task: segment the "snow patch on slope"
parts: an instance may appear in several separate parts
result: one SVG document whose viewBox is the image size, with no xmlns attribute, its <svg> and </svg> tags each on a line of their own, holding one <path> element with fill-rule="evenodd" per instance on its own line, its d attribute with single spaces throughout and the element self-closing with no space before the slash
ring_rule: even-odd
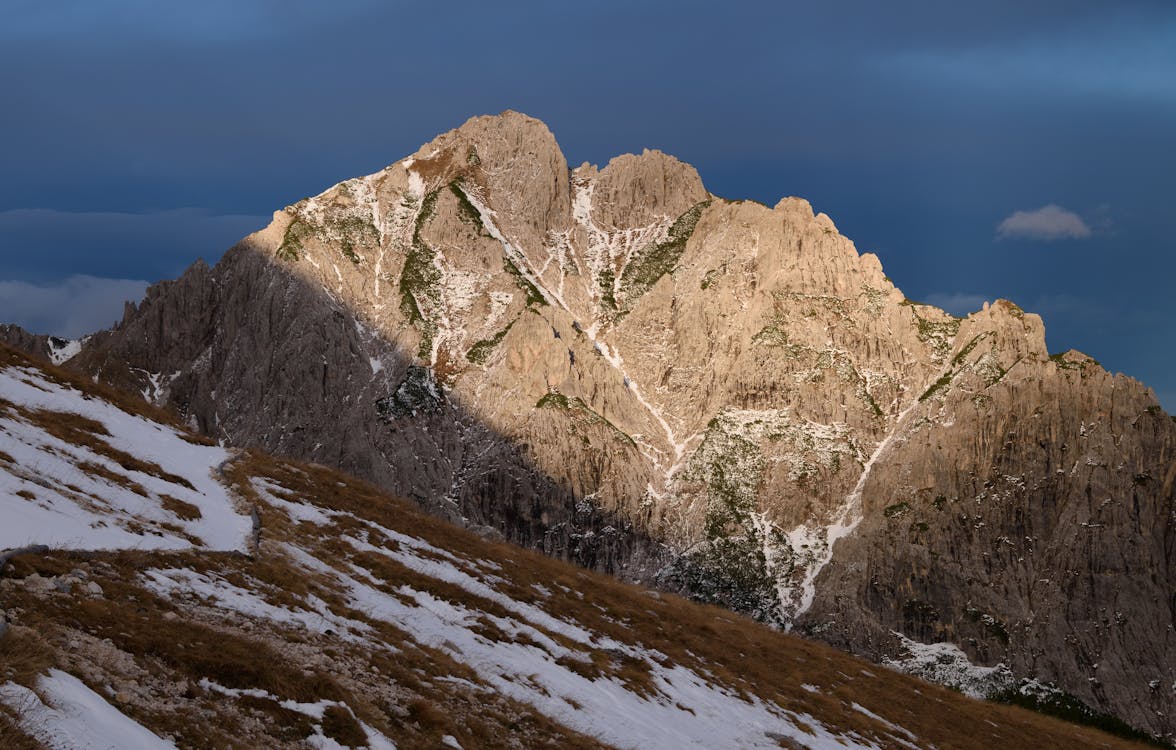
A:
<svg viewBox="0 0 1176 750">
<path fill-rule="evenodd" d="M 60 365 L 77 355 L 80 352 L 83 345 L 90 337 L 86 336 L 79 339 L 67 340 L 54 337 L 49 337 L 49 349 L 50 359 L 54 365 Z"/>
<path fill-rule="evenodd" d="M 0 686 L 0 702 L 18 713 L 21 728 L 53 750 L 108 750 L 112 748 L 175 748 L 174 744 L 159 737 L 125 715 L 75 677 L 59 670 L 55 669 L 38 679 L 37 692 L 12 682 Z"/>
<path fill-rule="evenodd" d="M 52 380 L 33 368 L 9 367 L 0 371 L 0 401 L 15 405 L 15 409 L 0 408 L 0 530 L 0 549 L 36 544 L 75 549 L 183 549 L 197 547 L 221 550 L 244 550 L 251 527 L 250 517 L 236 513 L 234 499 L 214 475 L 230 455 L 224 448 L 194 444 L 180 431 L 132 414 Z M 54 413 L 78 415 L 99 423 L 109 434 L 93 436 L 115 452 L 128 455 L 142 463 L 129 469 L 92 446 L 71 443 L 48 432 L 38 415 L 51 419 Z"/>
<path fill-rule="evenodd" d="M 832 523 L 825 526 L 802 524 L 786 534 L 793 550 L 808 550 L 804 560 L 804 573 L 799 587 L 788 587 L 788 591 L 782 591 L 781 604 L 785 612 L 795 618 L 807 611 L 812 605 L 815 595 L 815 581 L 820 572 L 831 560 L 835 543 L 853 533 L 862 520 L 862 494 L 875 464 L 887 451 L 895 438 L 903 428 L 907 416 L 921 403 L 914 399 L 896 419 L 893 427 L 879 443 L 865 464 L 854 488 L 840 507 L 835 512 Z"/>
<path fill-rule="evenodd" d="M 945 642 L 926 644 L 915 641 L 893 630 L 908 655 L 897 659 L 883 661 L 885 665 L 899 671 L 953 688 L 973 698 L 982 699 L 1013 686 L 1016 680 L 1007 666 L 1001 663 L 991 667 L 984 667 L 973 664 L 959 647 L 952 643 Z"/>
</svg>

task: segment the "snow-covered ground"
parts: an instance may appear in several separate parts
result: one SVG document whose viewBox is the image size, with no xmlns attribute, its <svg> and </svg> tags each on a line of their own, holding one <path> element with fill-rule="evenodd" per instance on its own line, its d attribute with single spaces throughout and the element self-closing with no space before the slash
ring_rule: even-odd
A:
<svg viewBox="0 0 1176 750">
<path fill-rule="evenodd" d="M 175 748 L 174 744 L 164 740 L 125 715 L 75 677 L 55 669 L 39 678 L 36 691 L 11 682 L 0 685 L 0 702 L 20 716 L 22 728 L 52 750 L 126 750 Z"/>
<path fill-rule="evenodd" d="M 624 642 L 559 616 L 538 603 L 521 601 L 505 594 L 502 568 L 491 561 L 465 558 L 421 539 L 352 515 L 299 502 L 292 493 L 267 480 L 253 482 L 266 504 L 296 520 L 316 525 L 332 536 L 338 531 L 327 527 L 340 517 L 363 526 L 338 537 L 356 554 L 379 555 L 424 577 L 467 591 L 471 601 L 460 603 L 400 582 L 383 580 L 366 567 L 287 543 L 281 551 L 310 578 L 329 581 L 331 588 L 344 594 L 350 610 L 361 612 L 368 621 L 385 622 L 408 634 L 417 644 L 439 650 L 474 670 L 480 680 L 496 693 L 529 705 L 565 726 L 619 748 L 778 748 L 783 737 L 813 748 L 864 748 L 877 746 L 866 738 L 840 732 L 803 711 L 788 709 L 722 684 L 703 670 L 672 663 L 664 655 L 634 642 Z M 394 652 L 403 647 L 385 642 L 368 623 L 332 613 L 322 600 L 307 600 L 305 609 L 282 607 L 221 578 L 179 569 L 153 569 L 141 573 L 143 585 L 157 593 L 238 613 L 248 618 L 320 633 L 329 629 L 347 640 Z M 591 670 L 572 666 L 592 664 L 592 652 L 604 651 L 619 659 L 642 662 L 653 690 L 639 691 L 614 674 L 591 675 Z M 484 626 L 489 619 L 500 637 L 489 635 Z M 493 606 L 478 607 L 480 599 Z"/>
<path fill-rule="evenodd" d="M 219 550 L 244 549 L 251 527 L 250 516 L 239 513 L 231 494 L 215 475 L 230 454 L 223 448 L 197 444 L 181 431 L 129 413 L 112 404 L 54 381 L 35 368 L 10 366 L 0 371 L 0 532 L 0 550 L 40 543 L 55 548 L 98 550 L 121 549 L 181 549 L 197 547 Z M 45 423 L 60 420 L 62 414 L 83 416 L 101 426 L 93 432 L 81 423 L 91 445 L 53 435 Z M 137 462 L 119 461 L 122 456 L 132 456 Z"/>
</svg>

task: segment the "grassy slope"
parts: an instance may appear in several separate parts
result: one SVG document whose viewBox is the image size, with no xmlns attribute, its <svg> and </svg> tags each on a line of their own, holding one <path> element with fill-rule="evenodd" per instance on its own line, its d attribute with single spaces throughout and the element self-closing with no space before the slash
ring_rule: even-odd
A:
<svg viewBox="0 0 1176 750">
<path fill-rule="evenodd" d="M 552 653 L 553 661 L 589 680 L 624 684 L 633 695 L 656 697 L 658 670 L 685 666 L 734 694 L 759 699 L 883 747 L 901 747 L 905 735 L 857 708 L 855 704 L 910 731 L 919 745 L 946 748 L 1031 747 L 1132 747 L 1130 743 L 1016 708 L 986 704 L 855 659 L 830 648 L 774 631 L 724 610 L 633 587 L 512 546 L 487 541 L 429 516 L 373 487 L 319 466 L 299 465 L 248 452 L 226 468 L 226 481 L 260 512 L 264 528 L 258 554 L 58 551 L 15 559 L 0 583 L 0 601 L 14 624 L 0 642 L 0 678 L 32 685 L 37 674 L 52 665 L 75 674 L 133 719 L 186 747 L 294 746 L 317 731 L 345 744 L 363 744 L 362 722 L 407 748 L 436 746 L 448 734 L 466 747 L 598 747 L 597 741 L 556 722 L 545 712 L 494 687 L 447 643 L 425 643 L 393 620 L 358 606 L 339 584 L 347 575 L 409 605 L 418 606 L 422 598 L 482 614 L 467 625 L 488 643 Z M 326 613 L 333 626 L 304 627 L 251 615 L 223 599 L 151 587 L 152 574 L 178 582 L 197 575 L 282 613 Z M 541 618 L 522 622 L 513 607 L 526 607 L 588 630 L 599 647 L 575 641 Z M 35 747 L 0 712 L 0 746 Z M 430 561 L 467 574 L 477 587 L 421 572 Z M 320 721 L 281 703 L 333 701 Z M 34 576 L 76 582 L 67 593 L 40 585 Z M 379 549 L 406 551 L 409 539 L 426 543 L 410 557 L 385 555 Z M 648 659 L 608 647 L 610 641 L 639 646 Z M 221 687 L 265 692 L 228 701 Z M 82 580 L 98 584 L 103 595 L 82 593 Z M 801 746 L 781 737 L 781 747 Z"/>
</svg>

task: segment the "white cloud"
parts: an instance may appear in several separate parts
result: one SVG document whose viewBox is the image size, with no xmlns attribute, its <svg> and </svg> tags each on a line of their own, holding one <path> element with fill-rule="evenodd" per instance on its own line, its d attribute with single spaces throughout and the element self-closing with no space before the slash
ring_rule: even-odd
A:
<svg viewBox="0 0 1176 750">
<path fill-rule="evenodd" d="M 0 322 L 15 323 L 34 333 L 44 333 L 70 338 L 74 338 L 106 328 L 121 319 L 125 301 L 137 302 L 142 299 L 148 286 L 147 281 L 103 278 L 84 275 L 74 275 L 62 280 L 45 284 L 36 284 L 23 281 L 0 281 Z"/>
<path fill-rule="evenodd" d="M 1057 205 L 1051 204 L 1032 211 L 1017 211 L 1004 219 L 997 227 L 998 238 L 1021 238 L 1045 241 L 1052 241 L 1062 239 L 1083 239 L 1089 237 L 1093 231 L 1080 216 Z"/>
</svg>

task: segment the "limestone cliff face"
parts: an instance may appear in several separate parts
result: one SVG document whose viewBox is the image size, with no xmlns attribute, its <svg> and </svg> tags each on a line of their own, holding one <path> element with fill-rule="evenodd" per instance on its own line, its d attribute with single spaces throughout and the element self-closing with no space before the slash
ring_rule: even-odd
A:
<svg viewBox="0 0 1176 750">
<path fill-rule="evenodd" d="M 1001 301 L 962 320 L 904 298 L 871 254 L 860 254 L 827 218 L 796 197 L 771 207 L 710 196 L 692 167 L 655 150 L 571 170 L 546 126 L 517 112 L 473 119 L 378 173 L 347 181 L 275 214 L 272 224 L 230 251 L 215 269 L 195 265 L 182 279 L 157 286 L 116 330 L 92 338 L 72 364 L 175 405 L 202 429 L 229 441 L 343 467 L 466 524 L 492 526 L 511 539 L 618 574 L 659 583 L 884 658 L 898 655 L 896 636 L 956 642 L 980 663 L 1002 660 L 1019 676 L 1042 675 L 1090 704 L 1154 731 L 1170 731 L 1176 699 L 1169 665 L 1140 681 L 1172 644 L 1176 550 L 1172 512 L 1176 427 L 1138 382 L 1109 374 L 1083 355 L 1048 356 L 1041 320 Z"/>
</svg>

